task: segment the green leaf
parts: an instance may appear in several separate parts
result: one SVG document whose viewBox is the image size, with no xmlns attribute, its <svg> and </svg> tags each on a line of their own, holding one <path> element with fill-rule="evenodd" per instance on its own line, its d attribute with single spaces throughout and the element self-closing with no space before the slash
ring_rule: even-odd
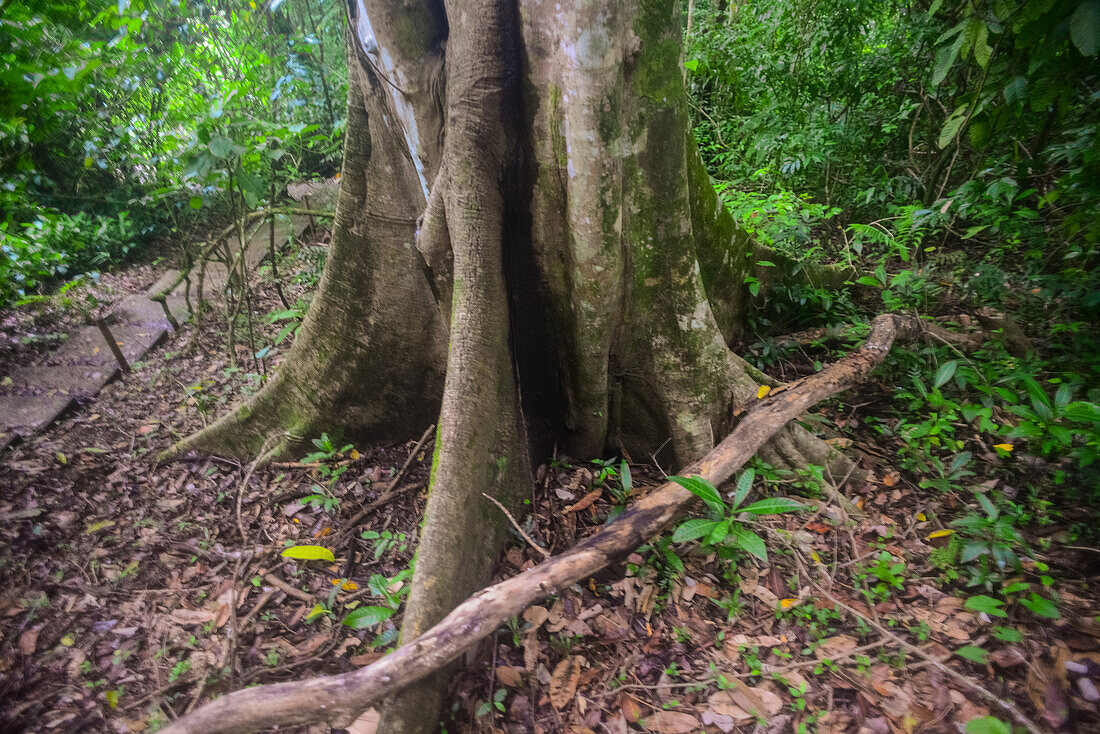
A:
<svg viewBox="0 0 1100 734">
<path fill-rule="evenodd" d="M 962 550 L 960 554 L 960 563 L 967 563 L 977 558 L 982 555 L 990 552 L 989 548 L 987 544 L 979 541 L 975 541 L 967 544 Z"/>
<path fill-rule="evenodd" d="M 235 152 L 244 151 L 227 138 L 219 135 L 211 138 L 208 146 L 211 154 L 218 158 L 225 158 Z"/>
<path fill-rule="evenodd" d="M 870 276 L 863 276 L 855 281 L 859 284 L 865 285 L 873 287 L 881 287 L 882 285 L 878 280 Z"/>
<path fill-rule="evenodd" d="M 632 491 L 633 487 L 632 477 L 629 466 L 625 459 L 621 461 L 620 468 L 620 479 L 623 491 L 625 495 L 629 495 Z"/>
<path fill-rule="evenodd" d="M 304 545 L 302 546 L 292 546 L 284 550 L 281 554 L 282 557 L 306 560 L 317 560 L 336 561 L 332 551 L 321 546 L 311 545 Z"/>
<path fill-rule="evenodd" d="M 738 508 L 742 503 L 750 490 L 755 479 L 755 470 L 750 468 L 742 472 L 737 482 L 735 495 L 733 499 L 733 509 Z"/>
<path fill-rule="evenodd" d="M 1020 602 L 1026 607 L 1034 613 L 1039 616 L 1052 619 L 1057 619 L 1061 616 L 1056 604 L 1032 591 L 1031 599 L 1021 599 Z"/>
<path fill-rule="evenodd" d="M 673 542 L 679 543 L 697 539 L 709 534 L 719 523 L 719 521 L 699 518 L 694 518 L 686 521 L 676 528 L 672 537 Z"/>
<path fill-rule="evenodd" d="M 1012 731 L 1011 726 L 992 716 L 988 716 L 972 719 L 966 723 L 965 734 L 1011 734 Z"/>
<path fill-rule="evenodd" d="M 726 520 L 717 522 L 715 526 L 708 536 L 706 542 L 709 544 L 716 544 L 722 542 L 729 533 L 729 531 L 731 520 L 727 518 Z"/>
<path fill-rule="evenodd" d="M 975 35 L 973 46 L 974 59 L 979 65 L 983 69 L 987 67 L 991 58 L 992 50 L 988 43 L 988 26 L 984 23 L 979 23 L 979 27 Z"/>
<path fill-rule="evenodd" d="M 1008 617 L 1007 613 L 999 607 L 1003 606 L 1003 601 L 995 598 L 984 595 L 976 595 L 967 599 L 964 605 L 966 609 L 977 612 L 983 612 L 991 616 Z"/>
<path fill-rule="evenodd" d="M 967 105 L 960 105 L 947 119 L 940 133 L 938 141 L 938 147 L 942 149 L 945 148 L 954 140 L 966 118 L 967 109 Z"/>
<path fill-rule="evenodd" d="M 1003 92 L 1006 103 L 1012 105 L 1026 101 L 1028 86 L 1028 82 L 1026 78 L 1022 76 L 1016 76 L 1005 86 Z"/>
<path fill-rule="evenodd" d="M 1023 634 L 1017 629 L 1001 626 L 994 626 L 992 633 L 996 639 L 1009 643 L 1016 643 L 1022 641 L 1024 638 Z"/>
<path fill-rule="evenodd" d="M 764 561 L 768 561 L 766 545 L 762 539 L 754 533 L 738 526 L 730 527 L 730 529 L 727 537 L 732 538 L 734 546 L 748 552 Z"/>
<path fill-rule="evenodd" d="M 1086 56 L 1095 56 L 1100 46 L 1100 3 L 1096 0 L 1084 0 L 1078 6 L 1070 20 L 1070 37 L 1081 53 Z"/>
<path fill-rule="evenodd" d="M 690 59 L 684 62 L 684 66 L 689 72 L 696 73 L 699 67 L 699 59 Z"/>
<path fill-rule="evenodd" d="M 721 515 L 726 513 L 727 508 L 718 491 L 711 483 L 698 476 L 685 477 L 677 476 L 672 476 L 668 479 L 678 484 L 702 499 L 712 510 Z"/>
<path fill-rule="evenodd" d="M 203 207 L 203 202 L 202 197 L 198 196 L 192 196 L 189 200 L 189 205 L 191 209 L 195 210 L 199 210 Z"/>
<path fill-rule="evenodd" d="M 958 364 L 957 360 L 951 360 L 941 365 L 936 374 L 934 380 L 934 387 L 939 388 L 948 382 L 954 375 L 957 369 Z"/>
<path fill-rule="evenodd" d="M 938 87 L 943 81 L 955 62 L 966 36 L 962 31 L 967 22 L 966 18 L 952 29 L 944 34 L 937 40 L 937 44 L 941 43 L 955 35 L 955 41 L 949 46 L 942 46 L 937 50 L 933 69 L 932 88 Z"/>
<path fill-rule="evenodd" d="M 264 197 L 266 193 L 264 181 L 260 177 L 245 170 L 241 169 L 237 174 L 241 187 L 247 198 L 252 198 L 249 202 L 250 206 L 254 206 Z"/>
<path fill-rule="evenodd" d="M 769 514 L 777 514 L 785 512 L 799 511 L 807 509 L 807 506 L 790 498 L 780 497 L 760 499 L 759 500 L 741 509 L 742 511 L 760 515 Z"/>
<path fill-rule="evenodd" d="M 396 612 L 392 608 L 377 606 L 364 606 L 352 610 L 342 621 L 343 624 L 354 629 L 364 629 L 373 627 L 382 622 L 390 618 Z"/>
<path fill-rule="evenodd" d="M 955 650 L 955 654 L 966 659 L 982 664 L 987 662 L 989 653 L 982 648 L 970 645 L 967 645 Z"/>
</svg>

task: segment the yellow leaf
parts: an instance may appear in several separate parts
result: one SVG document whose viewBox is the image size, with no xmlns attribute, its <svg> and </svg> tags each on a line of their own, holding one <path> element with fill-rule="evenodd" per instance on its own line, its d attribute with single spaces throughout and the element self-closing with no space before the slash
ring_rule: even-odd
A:
<svg viewBox="0 0 1100 734">
<path fill-rule="evenodd" d="M 119 696 L 118 690 L 110 690 L 105 692 L 105 699 L 108 704 L 111 708 L 117 708 Z"/>
<path fill-rule="evenodd" d="M 781 609 L 788 609 L 797 604 L 798 599 L 794 598 L 786 598 L 780 600 L 779 603 Z"/>
<path fill-rule="evenodd" d="M 327 611 L 322 604 L 319 603 L 314 606 L 306 617 L 306 620 L 310 620 L 323 614 Z"/>
<path fill-rule="evenodd" d="M 353 581 L 348 580 L 343 583 L 340 587 L 345 591 L 354 591 L 359 588 L 357 583 Z"/>
<path fill-rule="evenodd" d="M 67 464 L 67 458 L 65 454 L 61 452 L 57 452 L 56 457 L 61 464 Z"/>
<path fill-rule="evenodd" d="M 352 449 L 350 453 L 349 452 L 349 457 L 353 460 L 358 460 L 361 458 L 361 454 L 356 449 Z"/>
<path fill-rule="evenodd" d="M 115 525 L 114 520 L 104 520 L 92 524 L 87 527 L 86 533 L 90 534 Z"/>
<path fill-rule="evenodd" d="M 770 393 L 771 387 L 767 385 L 761 385 L 757 393 L 757 398 L 761 399 Z"/>
<path fill-rule="evenodd" d="M 918 513 L 917 516 L 918 521 L 923 522 L 927 521 L 927 516 L 923 513 Z"/>
<path fill-rule="evenodd" d="M 934 531 L 927 536 L 928 539 L 932 539 L 949 536 L 956 531 L 949 529 L 942 529 L 940 530 Z"/>
<path fill-rule="evenodd" d="M 1002 444 L 997 444 L 993 446 L 996 449 L 1006 452 L 1012 452 L 1014 449 L 1014 445 L 1007 443 L 1000 443 Z"/>
<path fill-rule="evenodd" d="M 73 646 L 75 644 L 75 640 L 70 636 L 65 636 L 60 639 L 60 643 L 64 646 L 69 647 Z"/>
<path fill-rule="evenodd" d="M 816 563 L 821 564 L 822 562 L 821 558 L 816 550 L 811 550 L 810 554 L 812 559 Z"/>
</svg>

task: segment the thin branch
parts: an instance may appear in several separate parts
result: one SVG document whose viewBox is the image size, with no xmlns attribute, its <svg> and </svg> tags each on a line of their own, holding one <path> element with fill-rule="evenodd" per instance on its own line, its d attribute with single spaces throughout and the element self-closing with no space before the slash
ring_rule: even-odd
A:
<svg viewBox="0 0 1100 734">
<path fill-rule="evenodd" d="M 365 708 L 442 668 L 532 604 L 594 574 L 617 561 L 661 531 L 696 500 L 695 496 L 675 482 L 668 482 L 636 502 L 618 518 L 570 550 L 471 596 L 432 628 L 371 665 L 348 673 L 250 688 L 227 694 L 201 707 L 163 730 L 164 734 L 227 734 L 322 721 L 339 728 L 348 726 Z M 729 435 L 705 457 L 682 470 L 685 475 L 698 475 L 716 485 L 728 479 L 783 427 L 818 402 L 859 383 L 884 360 L 895 339 L 914 339 L 925 333 L 925 322 L 909 316 L 883 315 L 874 319 L 867 343 L 838 362 L 789 386 L 786 390 L 756 402 Z"/>
<path fill-rule="evenodd" d="M 871 626 L 879 633 L 904 649 L 920 657 L 928 665 L 978 694 L 1013 717 L 1016 722 L 1032 734 L 1043 734 L 1042 730 L 1033 722 L 1013 703 L 998 696 L 975 681 L 944 664 L 921 649 L 904 640 L 873 619 L 834 597 L 823 588 L 815 584 L 825 598 Z"/>
<path fill-rule="evenodd" d="M 493 497 L 485 493 L 481 494 L 499 508 L 505 515 L 515 529 L 530 546 L 541 553 L 544 558 L 551 558 L 551 553 L 539 545 L 526 533 L 506 507 Z"/>
</svg>

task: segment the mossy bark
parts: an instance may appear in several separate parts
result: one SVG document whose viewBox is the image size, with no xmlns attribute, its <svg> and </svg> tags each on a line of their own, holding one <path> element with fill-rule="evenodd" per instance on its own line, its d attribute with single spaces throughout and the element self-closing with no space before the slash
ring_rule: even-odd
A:
<svg viewBox="0 0 1100 734">
<path fill-rule="evenodd" d="M 756 399 L 758 384 L 771 381 L 734 353 L 752 300 L 744 283 L 765 256 L 720 205 L 692 140 L 680 64 L 679 5 L 675 0 L 641 0 L 631 3 L 483 0 L 354 0 L 346 159 L 332 255 L 307 321 L 280 374 L 255 399 L 184 445 L 239 454 L 255 453 L 271 433 L 305 437 L 340 426 L 357 438 L 409 438 L 438 416 L 439 428 L 428 501 L 402 637 L 413 638 L 487 581 L 504 535 L 504 519 L 483 493 L 511 506 L 529 482 L 530 455 L 552 445 L 580 459 L 621 451 L 643 460 L 653 454 L 671 471 L 694 461 L 726 434 L 735 409 Z M 382 732 L 419 732 L 435 728 L 445 683 L 437 676 L 405 690 L 384 708 Z M 826 464 L 838 456 L 804 429 L 786 429 L 765 450 L 769 460 L 797 467 L 805 456 Z M 806 278 L 792 262 L 784 275 Z"/>
<path fill-rule="evenodd" d="M 332 240 L 319 289 L 288 356 L 274 377 L 250 400 L 215 423 L 177 445 L 175 451 L 200 450 L 246 458 L 254 457 L 267 445 L 269 456 L 306 449 L 309 439 L 337 428 L 363 442 L 398 442 L 421 431 L 437 419 L 442 392 L 448 331 L 424 275 L 423 261 L 415 247 L 417 223 L 423 209 L 424 197 L 382 82 L 359 63 L 349 64 L 348 118 L 342 175 Z"/>
</svg>

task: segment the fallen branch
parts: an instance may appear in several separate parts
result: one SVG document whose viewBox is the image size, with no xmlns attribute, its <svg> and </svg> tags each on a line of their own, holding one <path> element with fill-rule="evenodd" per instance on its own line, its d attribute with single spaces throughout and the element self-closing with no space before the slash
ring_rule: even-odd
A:
<svg viewBox="0 0 1100 734">
<path fill-rule="evenodd" d="M 825 598 L 872 627 L 883 636 L 907 651 L 917 656 L 940 673 L 952 679 L 958 683 L 976 693 L 1008 714 L 1021 726 L 1032 734 L 1042 734 L 1042 730 L 1033 722 L 1013 703 L 997 695 L 970 678 L 931 656 L 925 651 L 902 639 L 876 621 L 836 598 L 823 588 L 815 584 L 820 592 Z"/>
<path fill-rule="evenodd" d="M 349 673 L 244 689 L 218 698 L 161 730 L 166 734 L 203 734 L 232 733 L 324 721 L 337 728 L 347 727 L 364 709 L 457 659 L 468 648 L 493 633 L 502 624 L 536 602 L 590 576 L 626 555 L 662 530 L 696 498 L 679 484 L 668 482 L 635 503 L 616 520 L 571 549 L 505 581 L 477 592 L 425 633 L 372 664 Z M 720 444 L 699 461 L 683 469 L 684 475 L 698 475 L 717 485 L 728 479 L 777 432 L 816 403 L 862 381 L 883 360 L 896 339 L 910 340 L 925 334 L 926 323 L 910 316 L 882 315 L 873 320 L 870 335 L 862 347 L 822 371 L 791 384 L 786 389 L 757 402 Z"/>
</svg>

